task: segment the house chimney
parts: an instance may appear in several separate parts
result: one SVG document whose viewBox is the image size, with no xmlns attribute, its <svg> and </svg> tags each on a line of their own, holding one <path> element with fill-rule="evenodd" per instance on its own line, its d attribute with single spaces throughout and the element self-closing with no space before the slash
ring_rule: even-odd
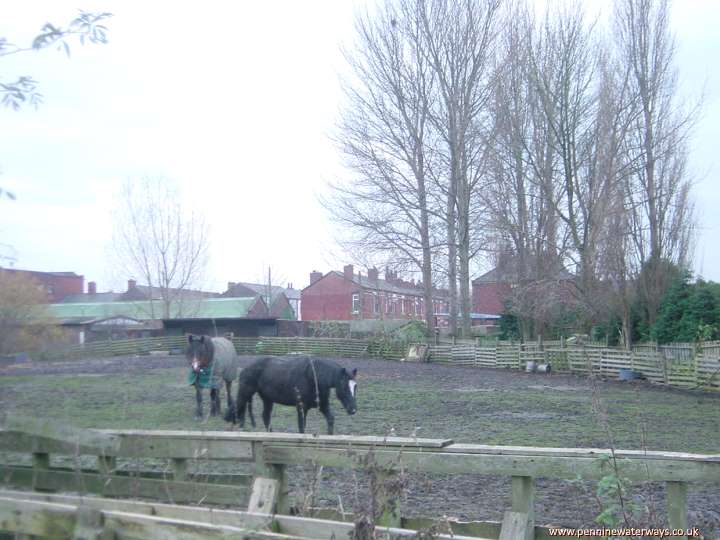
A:
<svg viewBox="0 0 720 540">
<path fill-rule="evenodd" d="M 377 268 L 373 267 L 374 268 L 368 269 L 368 277 L 370 281 L 377 281 L 378 279 L 378 272 Z"/>
<path fill-rule="evenodd" d="M 311 285 L 322 278 L 323 274 L 322 273 L 315 270 L 314 271 L 310 273 L 310 283 Z"/>
<path fill-rule="evenodd" d="M 236 286 L 236 282 L 228 282 L 227 287 L 228 291 L 230 291 Z"/>
<path fill-rule="evenodd" d="M 88 283 L 88 294 L 93 295 L 95 295 L 97 291 L 96 290 L 96 282 L 92 281 L 91 281 L 89 282 Z"/>
<path fill-rule="evenodd" d="M 129 279 L 128 282 L 128 286 L 127 284 L 128 291 L 130 291 L 136 288 L 137 283 L 136 280 L 132 279 Z"/>
<path fill-rule="evenodd" d="M 352 264 L 351 264 L 344 266 L 343 271 L 345 279 L 352 281 L 354 276 L 354 269 Z"/>
</svg>

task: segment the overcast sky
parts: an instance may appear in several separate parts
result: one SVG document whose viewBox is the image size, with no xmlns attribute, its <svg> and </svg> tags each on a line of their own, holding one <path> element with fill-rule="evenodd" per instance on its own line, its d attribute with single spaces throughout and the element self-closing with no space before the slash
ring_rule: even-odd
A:
<svg viewBox="0 0 720 540">
<path fill-rule="evenodd" d="M 205 213 L 211 226 L 211 262 L 205 289 L 223 291 L 227 281 L 256 281 L 270 265 L 275 275 L 299 288 L 308 284 L 310 270 L 341 269 L 343 262 L 333 244 L 333 231 L 316 199 L 327 181 L 343 175 L 339 156 L 331 140 L 341 103 L 339 76 L 345 69 L 339 46 L 353 42 L 352 24 L 358 1 L 322 0 L 262 2 L 189 2 L 13 1 L 0 2 L 0 36 L 20 45 L 28 44 L 47 20 L 62 25 L 74 17 L 78 9 L 112 12 L 108 45 L 73 45 L 71 58 L 51 50 L 0 59 L 0 78 L 6 81 L 27 74 L 39 81 L 45 102 L 36 110 L 0 110 L 0 185 L 17 193 L 17 201 L 0 201 L 0 244 L 13 246 L 17 268 L 48 271 L 74 271 L 98 283 L 98 290 L 123 289 L 127 277 L 114 270 L 107 255 L 112 229 L 111 212 L 123 180 L 145 176 L 172 178 L 182 190 L 184 202 Z M 720 192 L 718 148 L 720 141 L 720 73 L 717 68 L 720 51 L 720 1 L 682 0 L 673 10 L 682 91 L 689 101 L 704 95 L 705 105 L 692 145 L 691 164 L 696 183 L 695 196 L 702 227 L 696 257 L 696 271 L 707 279 L 720 280 Z M 588 3 L 594 8 L 605 3 L 599 0 Z M 0 255 L 10 248 L 0 245 Z"/>
</svg>

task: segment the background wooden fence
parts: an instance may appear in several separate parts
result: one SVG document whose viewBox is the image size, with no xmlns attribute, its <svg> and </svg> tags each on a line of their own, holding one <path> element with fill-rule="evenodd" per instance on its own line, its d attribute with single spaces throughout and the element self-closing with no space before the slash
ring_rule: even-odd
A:
<svg viewBox="0 0 720 540">
<path fill-rule="evenodd" d="M 398 494 L 392 493 L 393 477 L 400 471 L 448 475 L 461 474 L 505 475 L 511 477 L 510 507 L 501 523 L 482 522 L 452 523 L 452 538 L 548 539 L 547 529 L 534 526 L 535 478 L 602 480 L 613 473 L 629 482 L 666 482 L 668 526 L 675 528 L 687 528 L 687 491 L 689 482 L 720 482 L 720 455 L 593 449 L 513 447 L 455 443 L 451 440 L 368 436 L 330 436 L 281 433 L 104 430 L 84 430 L 32 418 L 7 417 L 0 425 L 0 450 L 32 457 L 30 466 L 0 462 L 0 481 L 7 486 L 54 492 L 94 493 L 117 499 L 143 497 L 174 504 L 182 501 L 247 508 L 247 512 L 223 511 L 101 499 L 25 494 L 0 489 L 0 531 L 47 536 L 46 531 L 70 529 L 87 526 L 109 524 L 114 538 L 280 538 L 269 531 L 298 538 L 348 538 L 352 523 L 291 517 L 287 483 L 288 465 L 308 465 L 347 468 L 378 478 L 377 507 L 384 510 L 376 523 L 397 536 L 414 536 L 412 529 L 433 523 L 426 518 L 402 518 Z M 163 459 L 167 464 L 161 478 L 152 471 L 123 474 L 122 460 Z M 223 475 L 213 472 L 212 463 L 251 464 L 253 475 L 236 482 L 232 473 Z M 55 455 L 71 456 L 73 467 L 53 465 Z M 102 510 L 102 515 L 79 516 L 80 505 Z M 95 457 L 96 467 L 83 466 L 83 456 Z M 214 529 L 210 526 L 234 527 L 241 530 Z M 169 520 L 154 522 L 146 514 Z M 142 514 L 146 517 L 122 515 L 113 512 Z M 172 534 L 183 529 L 188 536 Z"/>
<path fill-rule="evenodd" d="M 268 354 L 277 355 L 293 353 L 299 353 L 323 356 L 354 358 L 366 356 L 390 359 L 399 359 L 405 356 L 407 347 L 403 344 L 380 340 L 367 340 L 335 338 L 271 337 L 236 337 L 232 339 L 238 354 Z M 99 358 L 106 357 L 150 354 L 154 351 L 180 352 L 185 348 L 186 336 L 164 336 L 162 337 L 144 338 L 110 341 L 91 342 L 66 348 L 53 350 L 32 355 L 33 358 L 46 359 Z"/>
<path fill-rule="evenodd" d="M 597 344 L 571 345 L 564 341 L 517 343 L 499 341 L 491 345 L 478 342 L 469 342 L 430 344 L 428 351 L 428 361 L 462 366 L 499 368 L 525 370 L 527 361 L 551 365 L 553 371 L 564 373 L 593 374 L 617 379 L 622 368 L 640 373 L 649 381 L 675 387 L 720 390 L 720 342 L 710 342 L 699 344 L 684 343 L 667 345 L 641 344 L 630 350 L 608 347 Z M 263 354 L 280 355 L 298 353 L 320 356 L 353 358 L 370 357 L 398 360 L 407 357 L 407 344 L 385 340 L 367 340 L 336 338 L 272 337 L 234 337 L 233 342 L 238 354 Z M 47 353 L 37 358 L 62 358 L 105 357 L 150 354 L 154 351 L 180 353 L 185 345 L 185 336 L 165 336 L 160 337 L 89 343 Z"/>
<path fill-rule="evenodd" d="M 683 388 L 701 388 L 720 391 L 720 345 L 716 342 L 701 344 L 677 344 L 669 346 L 639 346 L 631 350 L 594 345 L 570 346 L 557 342 L 539 344 L 512 344 L 499 342 L 494 347 L 470 344 L 448 344 L 429 346 L 429 361 L 434 362 L 465 366 L 504 368 L 525 371 L 527 361 L 551 365 L 553 371 L 588 375 L 592 374 L 618 379 L 621 368 L 641 373 L 648 381 Z"/>
</svg>

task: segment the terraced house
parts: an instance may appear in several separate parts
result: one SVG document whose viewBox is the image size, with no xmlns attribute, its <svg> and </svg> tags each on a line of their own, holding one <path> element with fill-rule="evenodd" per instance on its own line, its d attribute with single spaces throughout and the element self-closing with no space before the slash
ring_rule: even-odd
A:
<svg viewBox="0 0 720 540">
<path fill-rule="evenodd" d="M 310 285 L 302 290 L 302 320 L 408 319 L 424 320 L 423 284 L 399 279 L 396 272 L 386 269 L 384 279 L 380 278 L 377 268 L 370 268 L 366 276 L 355 272 L 353 265 L 345 265 L 343 272 L 333 271 L 323 274 L 314 270 L 310 275 Z M 433 299 L 433 311 L 436 314 L 448 312 L 447 298 L 444 291 L 436 290 Z"/>
</svg>

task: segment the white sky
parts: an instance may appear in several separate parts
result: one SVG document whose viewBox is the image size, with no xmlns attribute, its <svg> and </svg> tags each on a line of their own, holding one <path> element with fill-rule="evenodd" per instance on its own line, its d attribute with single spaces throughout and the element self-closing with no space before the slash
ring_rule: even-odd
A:
<svg viewBox="0 0 720 540">
<path fill-rule="evenodd" d="M 26 74 L 38 80 L 45 102 L 36 110 L 0 110 L 0 185 L 17 193 L 17 202 L 0 201 L 0 244 L 10 244 L 16 249 L 16 268 L 51 271 L 74 271 L 98 283 L 98 290 L 123 289 L 127 278 L 110 267 L 108 254 L 114 198 L 124 180 L 145 175 L 171 178 L 181 186 L 185 202 L 206 213 L 211 227 L 211 263 L 205 289 L 223 291 L 227 281 L 257 281 L 269 264 L 275 276 L 300 288 L 308 284 L 310 270 L 340 269 L 345 262 L 338 257 L 331 227 L 316 199 L 326 182 L 343 174 L 339 156 L 331 139 L 340 106 L 339 74 L 345 69 L 339 46 L 353 41 L 352 23 L 358 0 L 332 0 L 227 2 L 68 1 L 3 0 L 0 4 L 0 35 L 19 45 L 27 45 L 46 21 L 65 25 L 78 10 L 111 11 L 109 45 L 73 45 L 71 59 L 53 49 L 0 59 L 0 78 L 7 81 Z M 683 90 L 691 100 L 704 93 L 705 105 L 692 147 L 691 166 L 697 181 L 695 194 L 702 225 L 695 269 L 707 279 L 720 280 L 720 189 L 717 145 L 720 140 L 720 74 L 716 68 L 720 51 L 720 1 L 683 0 L 675 5 L 673 22 L 678 44 L 678 63 Z"/>
</svg>

